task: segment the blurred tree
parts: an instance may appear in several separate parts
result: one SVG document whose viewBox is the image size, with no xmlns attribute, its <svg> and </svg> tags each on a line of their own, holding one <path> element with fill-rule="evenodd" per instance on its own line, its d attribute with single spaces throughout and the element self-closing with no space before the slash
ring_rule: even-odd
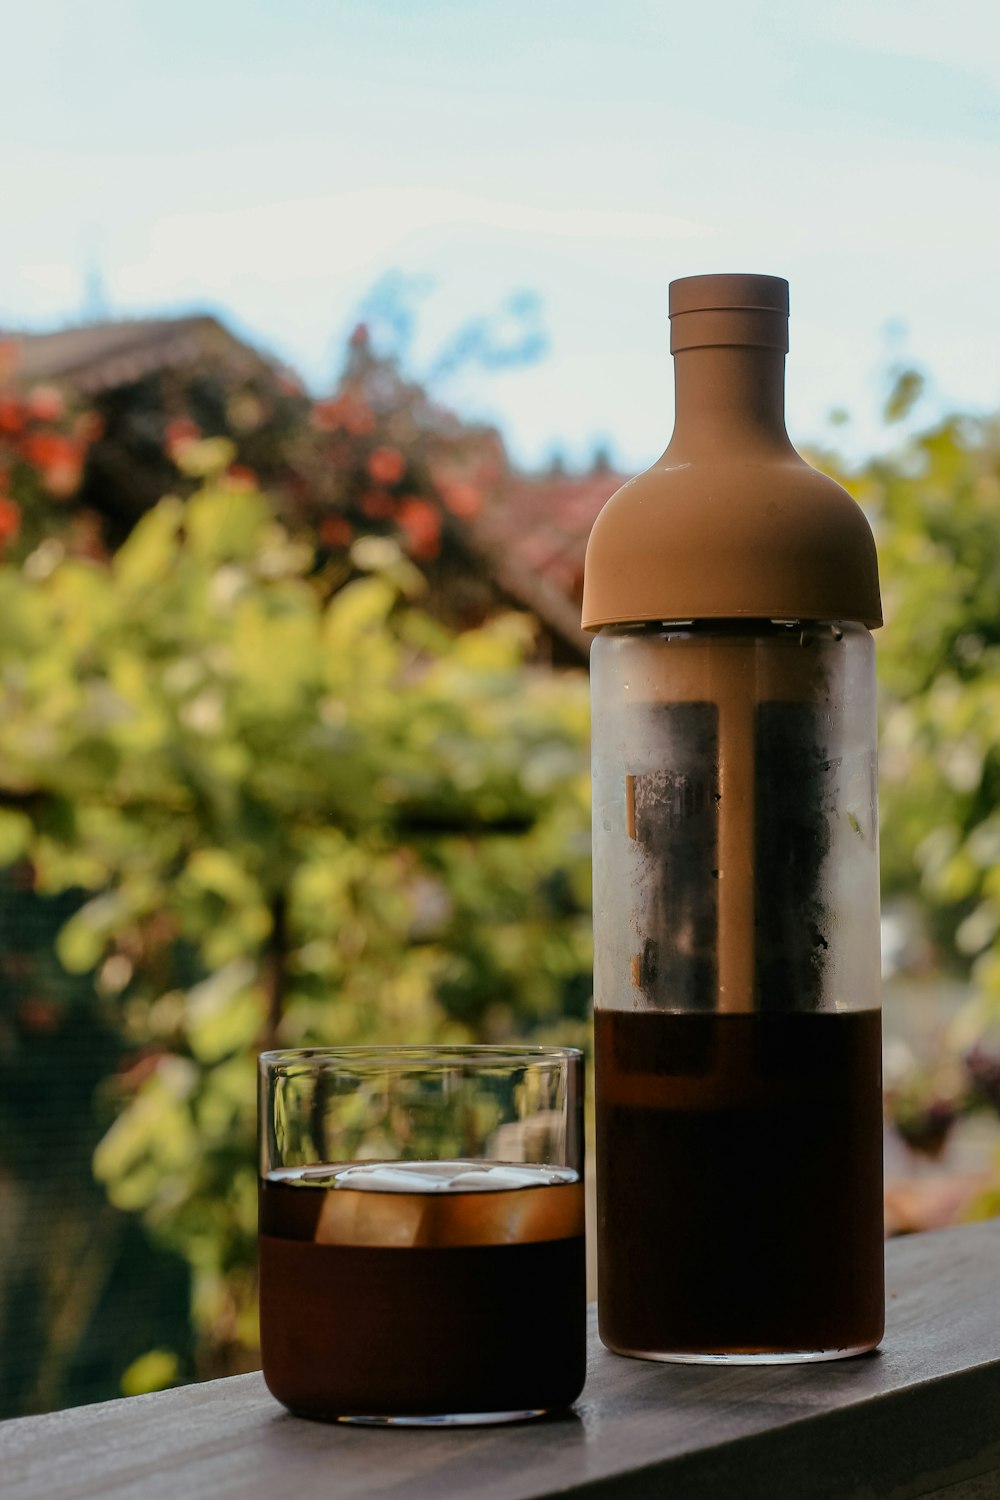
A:
<svg viewBox="0 0 1000 1500">
<path fill-rule="evenodd" d="M 585 1036 L 590 991 L 586 683 L 526 666 L 533 630 L 524 616 L 489 617 L 500 600 L 470 530 L 501 484 L 505 459 L 496 433 L 459 423 L 359 327 L 333 398 L 312 406 L 296 390 L 181 382 L 151 390 L 136 431 L 157 448 L 157 484 L 174 493 L 128 517 L 114 558 L 85 524 L 100 468 L 82 464 L 98 425 L 66 411 L 57 392 L 3 394 L 0 407 L 0 731 L 0 858 L 10 885 L 0 1037 L 7 1282 L 2 1291 L 8 1337 L 38 1352 L 10 1411 L 93 1393 L 109 1377 L 131 1390 L 254 1362 L 254 1053 L 270 1043 Z M 972 977 L 976 1000 L 954 1030 L 952 1056 L 930 1076 L 906 1079 L 892 1105 L 913 1144 L 938 1150 L 957 1111 L 1000 1102 L 1000 1052 L 988 1030 L 1000 1013 L 1000 428 L 956 417 L 849 472 L 828 454 L 822 460 L 865 504 L 878 529 L 889 628 L 879 640 L 883 697 L 883 856 L 886 892 L 918 900 L 943 962 Z M 100 1328 L 118 1294 L 129 1297 L 134 1341 L 116 1354 L 100 1344 Z M 46 1226 L 53 1268 L 41 1279 L 16 1237 L 32 1215 Z M 921 380 L 900 369 L 885 410 L 901 420 L 921 393 Z M 154 1306 L 136 1298 L 146 1267 L 167 1290 Z M 175 1313 L 189 1286 L 198 1345 Z M 83 1165 L 94 1147 L 103 1208 Z M 59 1157 L 75 1166 L 72 1194 L 55 1170 Z M 74 443 L 72 475 L 59 468 L 68 451 L 38 436 Z"/>
<path fill-rule="evenodd" d="M 233 478 L 227 444 L 200 440 L 183 457 L 206 481 L 185 501 L 167 498 L 143 518 L 110 564 L 65 557 L 22 570 L 0 567 L 0 851 L 30 864 L 40 893 L 90 892 L 61 928 L 54 947 L 65 971 L 91 979 L 128 1052 L 99 1093 L 106 1131 L 93 1160 L 113 1206 L 142 1219 L 190 1264 L 204 1375 L 252 1363 L 255 1314 L 254 1053 L 267 1044 L 546 1035 L 583 1037 L 590 985 L 585 682 L 575 674 L 555 679 L 522 666 L 531 626 L 514 616 L 454 638 L 407 601 L 423 581 L 393 539 L 362 537 L 350 551 L 354 579 L 332 593 L 308 543 L 276 523 L 264 498 L 244 477 Z"/>
<path fill-rule="evenodd" d="M 426 1028 L 415 1011 L 412 1034 L 502 1035 L 584 1009 L 590 992 L 578 875 L 585 839 L 570 854 L 533 836 L 549 754 L 577 755 L 581 730 L 547 724 L 541 678 L 530 693 L 539 724 L 530 728 L 518 685 L 532 632 L 527 622 L 500 624 L 458 652 L 437 709 L 440 732 L 459 749 L 470 723 L 446 697 L 481 679 L 512 698 L 507 741 L 457 767 L 450 792 L 413 750 L 416 783 L 407 811 L 408 853 L 380 791 L 362 818 L 350 787 L 340 805 L 313 773 L 325 732 L 315 723 L 317 660 L 293 677 L 287 664 L 335 593 L 378 576 L 381 600 L 371 624 L 381 671 L 402 595 L 422 598 L 398 667 L 407 675 L 451 651 L 450 637 L 427 617 L 428 606 L 450 626 L 479 622 L 504 600 L 464 530 L 505 463 L 497 434 L 458 422 L 357 329 L 335 397 L 312 408 L 301 391 L 207 320 L 69 332 L 74 348 L 31 348 L 31 358 L 82 359 L 81 337 L 111 361 L 93 413 L 52 385 L 17 384 L 19 349 L 0 348 L 0 549 L 24 568 L 1 570 L 1 688 L 13 736 L 0 749 L 0 860 L 11 870 L 5 962 L 27 985 L 8 984 L 0 1033 L 7 1223 L 31 1223 L 32 1233 L 1 1247 L 0 1295 L 10 1367 L 0 1372 L 0 1410 L 9 1413 L 113 1394 L 124 1361 L 130 1390 L 151 1371 L 191 1372 L 191 1349 L 182 1327 L 163 1349 L 162 1318 L 184 1287 L 166 1257 L 147 1281 L 164 1290 L 163 1305 L 127 1309 L 132 1332 L 114 1355 L 102 1341 L 153 1253 L 131 1211 L 138 1199 L 111 1186 L 125 1213 L 98 1213 L 88 1158 L 118 1107 L 136 1121 L 189 1044 L 183 1027 L 163 1030 L 179 996 L 195 992 L 202 1010 L 220 1009 L 238 1033 L 225 1058 L 276 1035 L 289 992 L 300 1002 L 289 1026 L 306 1027 L 304 999 L 332 994 L 323 969 L 295 971 L 303 827 L 343 810 L 342 845 L 315 831 L 311 858 L 323 867 L 334 849 L 350 852 L 359 892 L 384 889 L 372 912 L 394 911 L 393 881 L 414 892 L 415 922 L 396 946 L 423 950 L 409 980 L 383 941 L 388 989 L 354 920 L 368 1036 L 393 1032 L 394 993 L 435 998 Z M 215 558 L 218 587 L 239 587 L 245 629 L 238 665 L 282 685 L 284 720 L 261 685 L 262 741 L 248 757 L 296 786 L 307 825 L 281 804 L 228 786 L 251 743 L 241 719 L 216 748 L 225 786 L 203 759 L 221 703 L 214 680 L 189 693 L 203 647 L 213 661 L 230 649 L 205 625 L 200 591 L 142 570 L 159 545 Z M 247 1286 L 228 1299 L 226 1217 L 199 1202 L 201 1240 L 213 1241 L 219 1304 L 206 1314 L 206 1272 L 196 1278 L 208 1370 L 246 1342 Z M 187 737 L 177 765 L 162 766 L 158 696 L 131 698 L 172 664 L 167 703 Z M 196 332 L 205 357 L 177 367 L 135 347 L 144 336 L 188 349 Z M 224 520 L 216 555 L 200 530 L 214 506 L 244 538 L 230 558 Z M 186 779 L 198 810 L 179 847 L 161 837 L 184 808 Z M 194 1264 L 193 1238 L 169 1216 L 156 1228 Z M 232 569 L 256 552 L 270 560 L 247 586 Z M 127 794 L 104 781 L 119 752 L 128 756 Z M 275 510 L 304 542 L 273 544 Z M 233 876 L 251 844 L 263 878 Z M 228 940 L 210 930 L 215 909 L 232 916 Z M 177 494 L 147 520 L 153 493 L 167 487 Z M 298 586 L 272 610 L 279 577 Z M 486 322 L 477 331 L 478 358 L 489 354 Z M 359 734 L 358 765 L 377 741 Z M 123 362 L 119 347 L 126 333 L 135 356 Z M 112 383 L 117 369 L 134 371 L 123 387 Z M 91 1274 L 72 1279 L 81 1252 Z M 133 567 L 140 584 L 115 590 Z M 113 565 L 108 545 L 129 539 Z M 141 1003 L 157 1017 L 144 1031 Z M 249 1241 L 236 1257 L 246 1273 Z"/>
<path fill-rule="evenodd" d="M 949 1031 L 950 1056 L 902 1081 L 890 1100 L 905 1138 L 933 1152 L 939 1150 L 955 1117 L 965 1110 L 987 1106 L 1000 1109 L 1000 821 L 1000 421 L 954 415 L 907 439 L 898 452 L 847 471 L 827 454 L 820 462 L 851 490 L 876 524 L 887 627 L 878 639 L 882 716 L 880 763 L 883 888 L 886 898 L 905 896 L 917 903 L 942 969 L 969 979 L 973 998 Z M 896 369 L 885 412 L 894 420 L 904 417 L 925 384 L 918 371 Z"/>
</svg>

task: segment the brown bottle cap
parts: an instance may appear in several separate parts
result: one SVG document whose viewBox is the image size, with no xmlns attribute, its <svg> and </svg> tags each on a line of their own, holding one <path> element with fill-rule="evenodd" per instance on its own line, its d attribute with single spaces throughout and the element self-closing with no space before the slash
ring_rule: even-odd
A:
<svg viewBox="0 0 1000 1500">
<path fill-rule="evenodd" d="M 678 417 L 670 447 L 657 463 L 621 488 L 605 505 L 592 529 L 586 557 L 582 624 L 591 631 L 615 624 L 729 618 L 852 621 L 875 627 L 882 622 L 875 543 L 863 511 L 841 486 L 809 466 L 790 445 L 783 424 L 783 364 L 787 341 L 788 285 L 782 278 L 756 275 L 715 275 L 687 278 L 670 284 L 671 338 L 677 364 Z"/>
<path fill-rule="evenodd" d="M 674 280 L 669 287 L 670 345 L 672 354 L 693 347 L 735 345 L 776 348 L 787 352 L 789 302 L 787 281 L 778 277 L 744 274 L 716 274 Z"/>
</svg>

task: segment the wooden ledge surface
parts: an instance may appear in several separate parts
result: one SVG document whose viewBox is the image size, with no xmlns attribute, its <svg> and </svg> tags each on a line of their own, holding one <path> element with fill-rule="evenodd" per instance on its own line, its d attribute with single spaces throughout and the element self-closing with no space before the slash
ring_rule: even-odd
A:
<svg viewBox="0 0 1000 1500">
<path fill-rule="evenodd" d="M 5 1500 L 321 1500 L 524 1500 L 576 1495 L 601 1500 L 876 1500 L 939 1496 L 943 1500 L 997 1500 L 1000 1495 L 1000 1226 L 1000 1220 L 893 1241 L 887 1247 L 888 1328 L 883 1348 L 872 1357 L 810 1366 L 740 1368 L 670 1366 L 616 1358 L 600 1346 L 592 1308 L 588 1382 L 572 1414 L 508 1428 L 433 1430 L 355 1428 L 306 1422 L 289 1416 L 272 1400 L 258 1373 L 0 1424 L 0 1492 Z"/>
</svg>

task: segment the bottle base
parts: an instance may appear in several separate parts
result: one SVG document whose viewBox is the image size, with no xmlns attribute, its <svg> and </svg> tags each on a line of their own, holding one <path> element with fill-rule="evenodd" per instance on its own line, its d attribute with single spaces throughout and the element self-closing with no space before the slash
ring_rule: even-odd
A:
<svg viewBox="0 0 1000 1500">
<path fill-rule="evenodd" d="M 808 1363 L 827 1362 L 855 1357 L 872 1352 L 879 1345 L 875 1342 L 851 1347 L 819 1350 L 706 1353 L 683 1351 L 655 1351 L 627 1349 L 610 1344 L 602 1340 L 611 1353 L 624 1357 L 657 1362 L 697 1365 L 736 1366 L 786 1365 Z"/>
</svg>

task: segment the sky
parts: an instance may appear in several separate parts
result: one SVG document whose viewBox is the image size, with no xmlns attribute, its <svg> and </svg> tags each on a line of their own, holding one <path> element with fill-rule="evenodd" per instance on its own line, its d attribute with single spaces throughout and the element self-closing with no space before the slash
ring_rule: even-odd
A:
<svg viewBox="0 0 1000 1500">
<path fill-rule="evenodd" d="M 296 368 L 317 391 L 333 383 L 347 332 L 359 318 L 396 307 L 405 361 L 458 411 L 497 422 L 519 463 L 543 465 L 557 452 L 580 465 L 602 444 L 625 470 L 641 467 L 662 451 L 672 423 L 666 287 L 673 277 L 719 270 L 786 275 L 792 287 L 789 429 L 800 442 L 833 442 L 857 456 L 888 441 L 878 416 L 890 366 L 914 361 L 930 376 L 915 422 L 930 422 L 947 409 L 996 410 L 1000 405 L 1000 15 L 994 0 L 903 0 L 706 0 L 699 5 L 643 0 L 449 0 L 43 0 L 16 8 L 7 0 L 0 116 L 0 326 L 40 328 L 93 318 L 207 310 Z M 522 339 L 534 357 L 522 362 L 447 358 L 484 317 L 500 345 Z M 851 414 L 847 426 L 829 426 L 833 409 Z"/>
</svg>

